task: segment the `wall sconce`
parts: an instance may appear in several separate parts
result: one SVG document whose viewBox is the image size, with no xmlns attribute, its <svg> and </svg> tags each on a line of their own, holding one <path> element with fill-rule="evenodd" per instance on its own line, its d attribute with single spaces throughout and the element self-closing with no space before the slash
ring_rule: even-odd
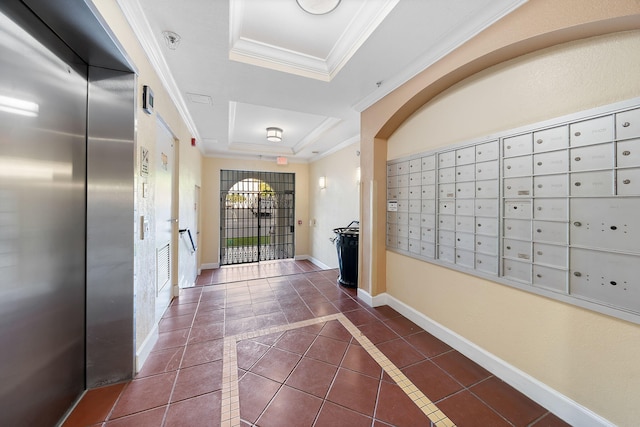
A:
<svg viewBox="0 0 640 427">
<path fill-rule="evenodd" d="M 319 185 L 320 189 L 325 189 L 326 187 L 326 176 L 320 176 L 319 179 Z"/>
<path fill-rule="evenodd" d="M 273 127 L 269 127 L 265 129 L 267 133 L 266 139 L 271 142 L 280 142 L 282 139 L 282 135 L 283 131 L 281 128 Z"/>
</svg>

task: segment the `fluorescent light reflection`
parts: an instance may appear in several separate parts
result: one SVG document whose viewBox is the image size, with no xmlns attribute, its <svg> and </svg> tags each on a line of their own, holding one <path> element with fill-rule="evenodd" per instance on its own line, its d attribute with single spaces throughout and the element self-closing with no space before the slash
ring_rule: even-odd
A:
<svg viewBox="0 0 640 427">
<path fill-rule="evenodd" d="M 30 117 L 37 117 L 39 112 L 39 105 L 33 102 L 10 97 L 0 95 L 0 111 Z"/>
</svg>

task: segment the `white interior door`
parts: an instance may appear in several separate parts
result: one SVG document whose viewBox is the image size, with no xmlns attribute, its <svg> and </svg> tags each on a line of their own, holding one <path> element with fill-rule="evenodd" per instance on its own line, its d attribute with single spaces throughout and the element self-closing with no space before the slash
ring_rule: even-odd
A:
<svg viewBox="0 0 640 427">
<path fill-rule="evenodd" d="M 172 180 L 175 161 L 174 150 L 174 138 L 171 132 L 162 121 L 157 120 L 157 136 L 154 166 L 155 188 L 155 223 L 156 259 L 156 321 L 158 321 L 168 306 L 171 300 L 172 287 L 171 280 L 172 275 L 171 266 L 172 250 L 171 246 L 174 223 L 172 216 Z"/>
</svg>

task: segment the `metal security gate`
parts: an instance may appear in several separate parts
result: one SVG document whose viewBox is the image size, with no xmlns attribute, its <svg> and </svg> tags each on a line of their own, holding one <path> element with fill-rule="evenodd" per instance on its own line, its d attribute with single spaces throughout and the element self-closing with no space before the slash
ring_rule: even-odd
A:
<svg viewBox="0 0 640 427">
<path fill-rule="evenodd" d="M 220 241 L 220 265 L 226 265 L 292 258 L 294 254 L 294 234 L 295 230 L 294 207 L 295 174 L 289 173 L 221 170 L 221 191 L 220 204 L 221 208 Z"/>
</svg>

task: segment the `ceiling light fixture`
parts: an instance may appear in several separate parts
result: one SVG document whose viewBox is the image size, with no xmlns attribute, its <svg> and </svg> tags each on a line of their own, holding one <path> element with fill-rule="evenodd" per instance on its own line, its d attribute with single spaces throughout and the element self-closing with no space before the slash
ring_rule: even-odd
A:
<svg viewBox="0 0 640 427">
<path fill-rule="evenodd" d="M 267 135 L 266 137 L 268 141 L 273 142 L 280 142 L 282 139 L 282 135 L 283 131 L 281 128 L 275 127 L 267 127 L 266 129 Z"/>
<path fill-rule="evenodd" d="M 323 15 L 331 12 L 337 8 L 341 0 L 296 0 L 300 8 L 306 12 L 315 15 Z"/>
<path fill-rule="evenodd" d="M 164 37 L 165 41 L 170 50 L 175 50 L 179 44 L 181 39 L 180 35 L 172 31 L 163 31 L 162 33 Z"/>
</svg>

